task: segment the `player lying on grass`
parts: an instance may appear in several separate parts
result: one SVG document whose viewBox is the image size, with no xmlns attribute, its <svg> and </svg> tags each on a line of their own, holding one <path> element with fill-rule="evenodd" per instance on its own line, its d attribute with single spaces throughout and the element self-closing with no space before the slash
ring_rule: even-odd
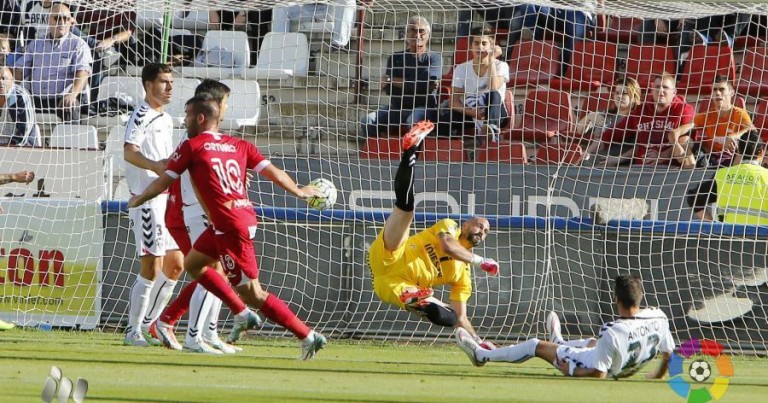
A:
<svg viewBox="0 0 768 403">
<path fill-rule="evenodd" d="M 559 318 L 551 312 L 549 316 L 550 342 L 533 338 L 519 344 L 498 348 L 492 351 L 481 348 L 470 334 L 462 329 L 457 329 L 456 336 L 458 345 L 468 356 L 474 365 L 481 366 L 490 361 L 500 361 L 520 363 L 534 357 L 538 357 L 550 363 L 568 376 L 605 378 L 610 376 L 616 379 L 632 376 L 661 351 L 662 357 L 660 364 L 656 370 L 647 374 L 646 379 L 661 379 L 666 372 L 669 359 L 675 347 L 669 328 L 669 320 L 661 310 L 654 308 L 641 309 L 640 304 L 643 298 L 642 282 L 637 276 L 621 275 L 615 279 L 615 301 L 619 316 L 615 321 L 606 323 L 602 327 L 597 339 L 584 339 L 571 342 L 561 339 Z"/>
<path fill-rule="evenodd" d="M 247 169 L 254 170 L 295 196 L 305 199 L 320 193 L 312 187 L 299 188 L 286 172 L 270 163 L 252 143 L 219 133 L 220 110 L 215 98 L 210 93 L 201 93 L 187 101 L 185 122 L 189 139 L 180 145 L 169 160 L 166 171 L 139 195 L 131 197 L 128 206 L 135 206 L 162 193 L 183 173 L 188 170 L 195 193 L 211 224 L 200 236 L 185 259 L 184 266 L 189 274 L 226 304 L 235 315 L 234 326 L 229 341 L 236 342 L 244 331 L 260 326 L 260 318 L 245 305 L 243 301 L 260 310 L 267 318 L 289 330 L 302 341 L 302 360 L 310 359 L 327 344 L 326 339 L 302 322 L 281 299 L 263 289 L 258 279 L 259 272 L 252 241 L 256 231 L 257 219 L 245 185 Z M 210 268 L 220 258 L 227 279 Z M 233 291 L 227 280 L 235 287 L 240 297 Z"/>
<path fill-rule="evenodd" d="M 414 172 L 421 142 L 435 127 L 429 120 L 417 123 L 404 137 L 402 144 L 403 152 L 394 181 L 394 189 L 396 196 L 395 206 L 386 221 L 384 227 L 369 249 L 368 263 L 372 273 L 374 291 L 381 300 L 412 312 L 439 326 L 463 328 L 481 342 L 467 316 L 466 303 L 472 293 L 472 280 L 471 267 L 481 269 L 493 275 L 498 274 L 499 266 L 496 261 L 473 254 L 472 249 L 484 241 L 490 230 L 489 221 L 482 217 L 473 217 L 464 222 L 460 228 L 456 222 L 450 219 L 444 219 L 427 229 L 409 237 L 410 230 L 414 215 Z M 432 287 L 450 285 L 450 306 L 433 297 Z"/>
</svg>

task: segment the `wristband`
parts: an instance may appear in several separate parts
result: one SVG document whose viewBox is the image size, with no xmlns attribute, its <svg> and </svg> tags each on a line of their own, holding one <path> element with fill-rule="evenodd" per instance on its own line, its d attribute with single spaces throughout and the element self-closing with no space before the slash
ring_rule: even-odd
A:
<svg viewBox="0 0 768 403">
<path fill-rule="evenodd" d="M 484 258 L 480 256 L 475 254 L 472 258 L 470 263 L 475 267 L 478 267 L 483 263 L 484 259 Z"/>
</svg>

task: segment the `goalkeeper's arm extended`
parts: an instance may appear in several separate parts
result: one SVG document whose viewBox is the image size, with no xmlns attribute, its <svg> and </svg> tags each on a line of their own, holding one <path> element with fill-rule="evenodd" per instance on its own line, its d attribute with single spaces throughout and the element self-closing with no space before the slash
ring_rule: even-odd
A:
<svg viewBox="0 0 768 403">
<path fill-rule="evenodd" d="M 453 258 L 470 264 L 474 267 L 482 270 L 493 276 L 497 275 L 499 270 L 499 264 L 493 259 L 481 257 L 464 248 L 460 243 L 448 234 L 443 234 L 445 235 L 440 237 L 443 251 L 448 255 Z"/>
</svg>

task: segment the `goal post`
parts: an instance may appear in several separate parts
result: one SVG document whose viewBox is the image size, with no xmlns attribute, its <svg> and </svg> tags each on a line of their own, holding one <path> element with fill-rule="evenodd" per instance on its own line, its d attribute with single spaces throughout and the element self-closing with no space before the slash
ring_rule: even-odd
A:
<svg viewBox="0 0 768 403">
<path fill-rule="evenodd" d="M 724 75 L 735 90 L 734 104 L 746 110 L 755 126 L 768 137 L 767 4 L 755 1 L 678 1 L 625 0 L 475 1 L 398 0 L 306 2 L 143 0 L 75 0 L 77 24 L 91 45 L 127 28 L 132 39 L 91 53 L 104 78 L 91 82 L 91 108 L 76 123 L 37 112 L 43 147 L 0 146 L 0 173 L 34 169 L 38 176 L 32 184 L 4 184 L 0 224 L 0 318 L 30 326 L 49 321 L 55 326 L 124 331 L 129 293 L 139 267 L 126 212 L 127 191 L 122 150 L 127 115 L 145 95 L 140 80 L 142 65 L 167 58 L 174 68 L 174 97 L 165 110 L 175 119 L 175 139 L 183 137 L 184 104 L 203 78 L 220 79 L 232 89 L 222 131 L 251 141 L 302 185 L 320 177 L 333 181 L 340 195 L 333 209 L 317 212 L 256 175 L 248 192 L 261 221 L 255 242 L 262 284 L 315 327 L 332 337 L 434 343 L 451 333 L 379 301 L 372 291 L 366 253 L 393 206 L 392 182 L 399 158 L 399 135 L 408 128 L 405 120 L 368 136 L 362 122 L 393 99 L 383 76 L 403 74 L 387 64 L 389 56 L 406 48 L 408 19 L 420 15 L 430 23 L 428 49 L 440 55 L 439 89 L 430 95 L 443 103 L 467 83 L 454 77 L 455 65 L 474 57 L 464 29 L 486 23 L 494 26 L 509 74 L 502 105 L 511 117 L 500 126 L 499 142 L 488 141 L 482 123 L 440 127 L 437 135 L 427 137 L 416 170 L 416 231 L 446 217 L 461 220 L 477 214 L 489 217 L 493 230 L 477 253 L 502 263 L 498 278 L 473 272 L 473 294 L 468 304 L 470 320 L 483 337 L 502 342 L 545 336 L 544 317 L 552 309 L 561 316 L 566 337 L 589 337 L 615 315 L 610 281 L 620 273 L 641 275 L 648 305 L 659 306 L 670 317 L 677 342 L 698 338 L 713 339 L 740 353 L 766 350 L 767 230 L 763 227 L 700 222 L 688 205 L 687 190 L 714 176 L 714 168 L 680 168 L 678 162 L 632 164 L 635 154 L 617 168 L 594 164 L 612 152 L 626 152 L 638 141 L 622 132 L 607 140 L 594 133 L 608 130 L 608 122 L 582 122 L 589 113 L 603 113 L 612 107 L 618 77 L 638 78 L 640 90 L 635 106 L 655 102 L 652 86 L 657 74 L 671 72 L 678 101 L 689 105 L 687 122 L 711 107 L 711 86 L 716 75 Z M 726 35 L 703 23 L 682 25 L 680 32 L 649 31 L 642 19 L 692 20 L 736 13 L 742 16 L 725 20 Z M 26 10 L 22 2 L 18 25 L 9 35 L 17 51 L 30 40 L 28 28 L 47 26 L 44 8 Z M 284 335 L 282 330 L 267 324 L 264 334 Z M 32 91 L 35 83 L 26 78 L 16 83 Z M 1 126 L 0 139 L 10 138 L 14 131 Z M 591 151 L 592 140 L 612 144 Z M 437 289 L 436 295 L 447 302 L 449 290 Z M 278 7 L 300 5 L 289 12 Z M 621 120 L 615 112 L 610 126 Z"/>
</svg>

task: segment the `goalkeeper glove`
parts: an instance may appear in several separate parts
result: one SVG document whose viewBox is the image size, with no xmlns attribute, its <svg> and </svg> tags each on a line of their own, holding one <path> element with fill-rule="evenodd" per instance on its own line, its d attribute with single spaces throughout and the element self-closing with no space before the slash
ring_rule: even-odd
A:
<svg viewBox="0 0 768 403">
<path fill-rule="evenodd" d="M 474 255 L 471 263 L 474 267 L 479 268 L 487 273 L 492 276 L 496 276 L 499 271 L 499 263 L 492 259 L 486 258 L 476 255 Z"/>
</svg>

